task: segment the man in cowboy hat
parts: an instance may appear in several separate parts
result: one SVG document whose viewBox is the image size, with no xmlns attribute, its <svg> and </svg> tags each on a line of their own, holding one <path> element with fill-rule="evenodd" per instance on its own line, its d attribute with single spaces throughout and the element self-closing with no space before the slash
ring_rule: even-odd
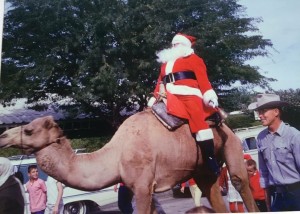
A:
<svg viewBox="0 0 300 214">
<path fill-rule="evenodd" d="M 300 211 L 300 140 L 300 132 L 296 129 L 286 124 L 281 120 L 282 108 L 283 107 L 288 105 L 288 103 L 281 101 L 279 96 L 274 94 L 259 94 L 257 97 L 257 102 L 251 103 L 248 107 L 248 109 L 257 111 L 262 124 L 268 128 L 260 132 L 257 138 L 259 168 L 261 176 L 260 181 L 261 187 L 265 189 L 266 195 L 266 203 L 269 211 Z"/>
<path fill-rule="evenodd" d="M 178 117 L 187 119 L 192 133 L 195 134 L 195 138 L 203 153 L 204 160 L 215 174 L 220 174 L 220 168 L 217 163 L 214 154 L 213 132 L 205 121 L 206 118 L 216 112 L 217 112 L 216 107 L 218 107 L 218 98 L 212 87 L 207 75 L 206 68 L 203 59 L 196 55 L 192 47 L 196 41 L 195 37 L 179 33 L 172 38 L 172 47 L 162 50 L 157 53 L 158 58 L 157 61 L 162 63 L 161 70 L 154 93 L 154 97 L 150 98 L 148 105 L 150 107 L 155 103 L 159 94 L 160 84 L 166 92 L 167 98 L 167 112 Z"/>
</svg>

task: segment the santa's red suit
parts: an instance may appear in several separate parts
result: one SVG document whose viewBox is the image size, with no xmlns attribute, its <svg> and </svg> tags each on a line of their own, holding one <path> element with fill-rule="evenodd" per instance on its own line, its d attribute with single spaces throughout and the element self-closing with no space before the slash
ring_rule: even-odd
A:
<svg viewBox="0 0 300 214">
<path fill-rule="evenodd" d="M 196 140 L 201 141 L 213 139 L 213 134 L 207 123 L 205 122 L 205 118 L 217 111 L 214 108 L 210 107 L 208 103 L 213 99 L 217 99 L 217 96 L 210 83 L 207 76 L 206 67 L 202 59 L 192 51 L 187 56 L 172 60 L 162 64 L 160 73 L 154 93 L 155 96 L 158 96 L 160 84 L 165 76 L 172 73 L 191 71 L 195 73 L 196 79 L 187 78 L 176 81 L 175 82 L 165 83 L 165 87 L 167 94 L 167 111 L 171 114 L 183 118 L 188 119 L 190 127 L 192 133 L 196 133 Z"/>
</svg>

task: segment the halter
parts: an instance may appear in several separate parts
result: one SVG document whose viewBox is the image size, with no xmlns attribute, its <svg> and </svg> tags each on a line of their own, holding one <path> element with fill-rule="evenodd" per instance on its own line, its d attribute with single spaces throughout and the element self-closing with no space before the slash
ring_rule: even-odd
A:
<svg viewBox="0 0 300 214">
<path fill-rule="evenodd" d="M 21 150 L 22 155 L 21 156 L 19 165 L 17 167 L 17 172 L 21 171 L 20 170 L 21 165 L 23 160 L 24 154 L 23 145 L 22 147 L 23 143 L 23 140 L 22 135 L 23 125 L 21 125 L 20 128 L 20 136 Z"/>
</svg>

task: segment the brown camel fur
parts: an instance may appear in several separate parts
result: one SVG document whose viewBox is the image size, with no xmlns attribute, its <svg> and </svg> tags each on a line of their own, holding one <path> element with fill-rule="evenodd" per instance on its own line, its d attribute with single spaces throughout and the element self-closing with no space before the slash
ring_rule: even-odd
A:
<svg viewBox="0 0 300 214">
<path fill-rule="evenodd" d="M 165 128 L 161 124 L 150 111 L 144 111 L 129 117 L 119 128 L 109 143 L 99 150 L 88 154 L 76 155 L 73 151 L 70 143 L 51 116 L 35 119 L 29 124 L 7 130 L 0 137 L 0 148 L 12 147 L 21 148 L 26 154 L 35 153 L 39 165 L 46 173 L 67 185 L 82 190 L 98 190 L 115 184 L 122 181 L 131 189 L 136 197 L 137 211 L 144 214 L 154 212 L 151 206 L 151 194 L 168 190 L 177 184 L 194 177 L 199 187 L 209 199 L 213 208 L 217 212 L 228 212 L 220 192 L 217 177 L 212 174 L 203 163 L 201 152 L 190 132 L 188 125 L 184 125 L 174 131 L 170 131 Z M 244 164 L 242 150 L 240 141 L 225 124 L 214 130 L 215 152 L 219 160 L 224 160 L 228 167 L 232 181 L 240 192 L 246 206 L 250 212 L 258 211 L 250 192 L 247 174 Z"/>
</svg>

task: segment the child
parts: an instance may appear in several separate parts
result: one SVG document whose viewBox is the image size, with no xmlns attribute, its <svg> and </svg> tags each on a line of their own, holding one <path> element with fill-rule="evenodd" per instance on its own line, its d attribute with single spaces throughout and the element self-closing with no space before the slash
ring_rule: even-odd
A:
<svg viewBox="0 0 300 214">
<path fill-rule="evenodd" d="M 230 212 L 235 213 L 241 213 L 245 212 L 244 207 L 243 201 L 239 193 L 235 188 L 231 182 L 227 167 L 226 166 L 222 168 L 219 180 L 220 190 L 222 191 L 225 186 L 227 190 L 227 200 L 228 198 Z"/>
<path fill-rule="evenodd" d="M 121 212 L 127 214 L 131 213 L 133 212 L 132 201 L 133 195 L 130 189 L 124 185 L 125 184 L 121 182 L 120 184 L 119 182 L 119 189 L 117 183 L 114 187 L 114 191 L 117 192 L 118 190 L 118 206 Z"/>
<path fill-rule="evenodd" d="M 198 186 L 197 185 L 194 179 L 192 177 L 191 179 L 186 182 L 188 182 L 190 191 L 196 207 L 200 207 L 201 205 L 201 199 L 202 193 Z M 184 193 L 184 189 L 186 185 L 185 181 L 184 183 L 181 184 L 181 192 Z"/>
<path fill-rule="evenodd" d="M 254 199 L 258 207 L 261 212 L 267 212 L 267 208 L 265 200 L 265 193 L 263 187 L 262 189 L 259 182 L 260 178 L 260 175 L 258 169 L 257 171 L 257 166 L 255 161 L 252 159 L 246 161 L 246 166 L 249 177 L 250 188 Z"/>
<path fill-rule="evenodd" d="M 222 168 L 221 174 L 219 180 L 219 185 L 222 192 L 224 185 L 228 191 L 227 194 L 227 196 L 229 204 L 229 208 L 232 213 L 243 213 L 245 212 L 244 205 L 243 201 L 238 191 L 236 190 L 231 181 L 230 178 L 227 167 L 226 166 Z M 245 162 L 250 159 L 252 159 L 252 157 L 248 154 L 244 154 L 244 160 Z"/>
<path fill-rule="evenodd" d="M 30 165 L 28 168 L 28 174 L 29 180 L 26 184 L 26 188 L 29 195 L 30 206 L 30 210 L 32 214 L 44 214 L 44 213 L 46 206 L 46 199 L 47 201 L 46 193 L 47 191 L 45 181 L 41 180 L 43 179 L 38 178 L 38 169 L 36 165 Z"/>
<path fill-rule="evenodd" d="M 52 177 L 48 176 L 46 183 L 47 189 L 47 207 L 45 211 L 45 214 L 63 214 L 63 209 L 64 207 L 62 198 L 63 196 L 63 184 Z"/>
</svg>

